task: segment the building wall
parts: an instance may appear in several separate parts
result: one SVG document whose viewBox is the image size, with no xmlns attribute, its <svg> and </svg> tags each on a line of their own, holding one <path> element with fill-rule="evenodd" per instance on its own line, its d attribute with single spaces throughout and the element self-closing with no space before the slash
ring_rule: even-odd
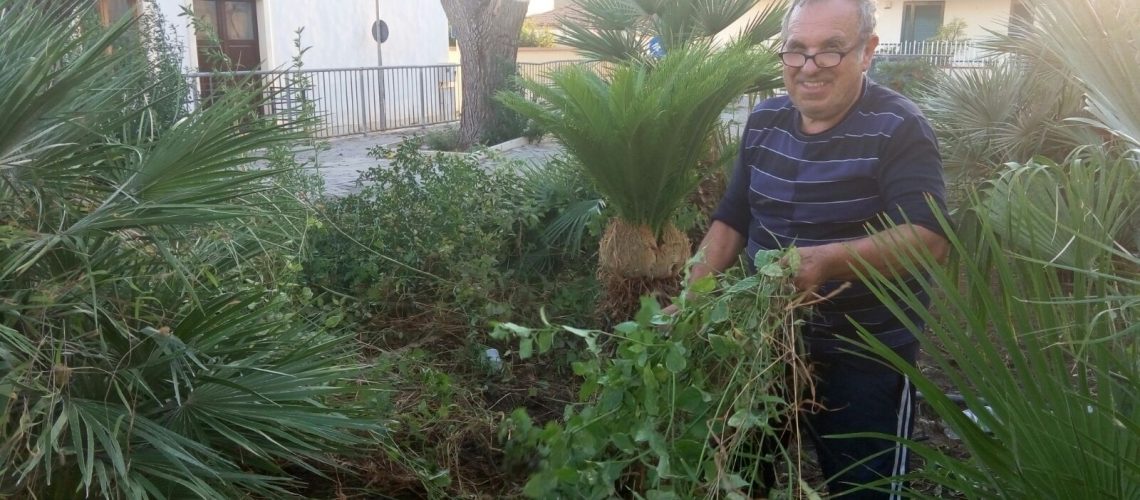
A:
<svg viewBox="0 0 1140 500">
<path fill-rule="evenodd" d="M 554 0 L 530 0 L 529 2 L 526 16 L 531 16 L 551 11 L 555 8 L 555 4 Z"/>
<path fill-rule="evenodd" d="M 943 15 L 944 24 L 960 18 L 966 23 L 965 36 L 970 39 L 979 39 L 987 36 L 987 29 L 1004 32 L 1009 20 L 1011 0 L 945 0 Z M 878 0 L 877 30 L 881 43 L 898 43 L 901 38 L 905 0 Z"/>
<path fill-rule="evenodd" d="M 987 29 L 1004 32 L 1009 20 L 1011 0 L 945 0 L 944 13 L 944 23 L 960 18 L 966 22 L 966 38 L 977 39 L 987 36 Z M 877 32 L 880 38 L 880 43 L 897 43 L 901 38 L 905 0 L 877 0 Z M 770 4 L 773 0 L 761 0 L 759 4 L 746 16 L 719 34 L 716 40 L 723 42 L 739 33 L 748 22 Z"/>
<path fill-rule="evenodd" d="M 309 94 L 330 133 L 335 135 L 453 120 L 458 104 L 455 83 L 457 72 L 451 67 L 419 68 L 398 68 L 405 66 L 447 65 L 448 61 L 447 20 L 439 1 L 414 0 L 257 0 L 257 18 L 262 70 L 288 69 L 297 51 L 293 44 L 298 27 L 304 27 L 301 37 L 302 46 L 310 49 L 304 54 L 303 65 L 306 70 L 342 68 L 376 68 L 382 62 L 385 70 L 324 71 L 311 74 L 312 89 Z M 197 43 L 192 31 L 190 18 L 178 15 L 193 4 L 193 0 L 156 0 L 157 5 L 185 48 L 183 67 L 188 72 L 197 71 Z M 389 38 L 378 49 L 370 31 L 378 12 L 389 28 Z"/>
<path fill-rule="evenodd" d="M 535 64 L 546 63 L 555 61 L 580 60 L 586 59 L 572 48 L 562 46 L 557 46 L 548 48 L 530 47 L 518 48 L 517 63 L 526 63 Z"/>
<path fill-rule="evenodd" d="M 258 0 L 257 7 L 260 50 L 264 69 L 278 69 L 289 65 L 296 52 L 293 43 L 296 28 L 303 27 L 302 44 L 310 48 L 305 55 L 304 64 L 307 69 L 355 67 L 376 67 L 382 58 L 384 66 L 446 64 L 448 60 L 447 31 L 446 17 L 439 1 L 373 0 Z M 184 7 L 189 8 L 193 0 L 157 0 L 157 4 L 186 49 L 184 65 L 188 71 L 197 68 L 196 42 L 191 33 L 189 18 L 179 15 Z M 371 35 L 371 25 L 377 18 L 377 7 L 381 18 L 388 24 L 390 35 L 378 54 L 376 44 Z"/>
</svg>

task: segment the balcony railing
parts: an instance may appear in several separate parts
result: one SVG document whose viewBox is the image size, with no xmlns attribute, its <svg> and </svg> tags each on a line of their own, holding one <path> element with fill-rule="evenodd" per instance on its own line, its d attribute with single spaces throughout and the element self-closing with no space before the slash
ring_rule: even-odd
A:
<svg viewBox="0 0 1140 500">
<path fill-rule="evenodd" d="M 940 41 L 924 41 L 920 42 L 882 43 L 877 46 L 874 60 L 878 63 L 892 61 L 924 59 L 939 67 L 948 69 L 961 68 L 975 68 L 984 66 L 986 61 L 982 51 L 974 41 L 960 41 L 956 42 Z"/>
</svg>

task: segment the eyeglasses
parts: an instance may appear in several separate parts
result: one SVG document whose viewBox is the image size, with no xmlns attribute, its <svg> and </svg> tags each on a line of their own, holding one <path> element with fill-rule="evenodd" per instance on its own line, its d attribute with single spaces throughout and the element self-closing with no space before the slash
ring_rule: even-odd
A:
<svg viewBox="0 0 1140 500">
<path fill-rule="evenodd" d="M 834 67 L 839 65 L 844 57 L 856 49 L 858 45 L 844 52 L 829 51 L 821 52 L 811 55 L 800 52 L 780 52 L 778 55 L 785 66 L 796 68 L 801 68 L 805 66 L 808 60 L 812 60 L 818 68 L 824 69 Z"/>
</svg>

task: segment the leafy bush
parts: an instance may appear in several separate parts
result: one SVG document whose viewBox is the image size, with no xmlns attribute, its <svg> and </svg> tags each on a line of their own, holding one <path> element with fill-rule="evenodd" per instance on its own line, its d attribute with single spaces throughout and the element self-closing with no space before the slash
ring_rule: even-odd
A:
<svg viewBox="0 0 1140 500">
<path fill-rule="evenodd" d="M 544 27 L 539 27 L 529 20 L 525 20 L 522 25 L 519 38 L 519 47 L 537 47 L 546 48 L 554 46 L 555 42 L 555 37 L 553 33 Z"/>
<path fill-rule="evenodd" d="M 1029 4 L 1034 22 L 1021 25 L 1012 37 L 992 42 L 993 47 L 1020 59 L 1019 66 L 994 71 L 982 94 L 962 86 L 949 105 L 970 106 L 963 116 L 1002 117 L 998 134 L 963 121 L 943 125 L 960 131 L 960 147 L 995 136 L 1000 143 L 982 143 L 988 153 L 1023 155 L 1020 161 L 999 167 L 997 176 L 982 185 L 982 193 L 967 198 L 958 227 L 943 223 L 953 248 L 951 266 L 944 266 L 927 254 L 915 255 L 906 268 L 925 271 L 924 288 L 935 297 L 930 312 L 916 307 L 929 329 L 918 338 L 940 372 L 946 375 L 978 420 L 973 421 L 922 372 L 894 358 L 891 363 L 909 375 L 931 406 L 968 449 L 967 460 L 922 443 L 910 443 L 911 450 L 925 458 L 928 467 L 917 476 L 963 498 L 1132 498 L 1140 488 L 1140 366 L 1137 362 L 1137 335 L 1140 331 L 1140 242 L 1135 235 L 1140 185 L 1140 150 L 1126 148 L 1140 148 L 1140 126 L 1134 111 L 1140 102 L 1140 87 L 1127 84 L 1140 78 L 1136 64 L 1121 64 L 1119 54 L 1140 50 L 1134 33 L 1140 14 L 1128 0 L 1106 0 L 1094 3 L 1042 0 Z M 1081 127 L 1094 127 L 1087 141 L 1064 149 L 1059 125 L 1074 102 L 1091 113 L 1078 119 Z M 890 278 L 877 273 L 870 276 L 873 291 L 887 302 L 916 306 L 919 298 Z M 1028 147 L 1013 154 L 1005 151 L 1015 145 Z M 1108 137 L 1119 137 L 1120 143 L 1103 143 Z M 884 345 L 875 345 L 880 354 L 890 352 Z"/>
<path fill-rule="evenodd" d="M 507 286 L 510 273 L 500 265 L 516 250 L 518 229 L 531 217 L 522 211 L 518 174 L 510 169 L 484 169 L 474 158 L 454 155 L 427 156 L 419 151 L 420 138 L 402 142 L 394 149 L 379 147 L 370 151 L 370 156 L 388 163 L 371 167 L 360 176 L 361 191 L 342 198 L 327 200 L 325 228 L 313 238 L 311 255 L 305 266 L 310 282 L 366 299 L 375 306 L 392 311 L 418 304 L 430 304 L 445 300 L 461 308 L 487 303 Z"/>
<path fill-rule="evenodd" d="M 909 376 L 947 427 L 961 438 L 971 457 L 967 461 L 925 443 L 908 443 L 911 450 L 925 459 L 928 466 L 914 475 L 967 498 L 1074 498 L 1094 495 L 1105 498 L 1129 498 L 1140 485 L 1140 464 L 1135 460 L 1140 444 L 1140 366 L 1136 362 L 1136 327 L 1140 314 L 1140 261 L 1133 252 L 1104 237 L 1104 227 L 1084 208 L 1072 210 L 1059 198 L 1054 206 L 1037 197 L 1050 191 L 1033 185 L 1029 193 L 996 190 L 991 195 L 1010 205 L 1012 219 L 996 221 L 980 199 L 979 217 L 959 231 L 945 224 L 956 257 L 952 266 L 944 266 L 928 255 L 916 256 L 913 266 L 930 276 L 923 287 L 938 294 L 929 312 L 919 307 L 922 301 L 908 289 L 875 272 L 872 290 L 889 304 L 905 304 L 919 311 L 929 330 L 918 338 L 940 374 L 945 374 L 978 419 L 973 421 L 923 373 L 889 353 L 890 349 L 875 342 L 873 349 Z M 1046 173 L 1021 171 L 1001 182 L 1015 184 L 1046 180 Z M 1107 177 L 1136 193 L 1140 170 Z M 1083 173 L 1063 181 L 1069 187 L 1079 184 Z M 1135 203 L 1120 215 L 1136 217 Z M 1057 242 L 1070 245 L 1057 254 Z M 1100 205 L 1114 197 L 1106 196 L 1093 203 Z M 1052 219 L 1048 228 L 1039 224 Z"/>
<path fill-rule="evenodd" d="M 595 253 L 603 225 L 606 220 L 605 204 L 574 157 L 562 155 L 540 165 L 531 165 L 521 169 L 522 181 L 520 186 L 529 202 L 533 204 L 538 219 L 535 229 L 539 234 L 530 236 L 526 240 L 534 242 L 527 255 L 527 263 L 542 268 L 547 268 L 553 260 Z"/>
<path fill-rule="evenodd" d="M 458 151 L 459 137 L 458 128 L 453 126 L 448 126 L 428 131 L 424 134 L 422 143 L 427 149 L 435 151 Z"/>
<path fill-rule="evenodd" d="M 1002 165 L 1011 162 L 1023 163 L 1039 155 L 1059 162 L 1083 144 L 1095 144 L 1101 141 L 1098 133 L 1086 123 L 1071 118 L 1085 117 L 1083 96 L 1074 83 L 1066 81 L 1054 68 L 1052 63 L 1035 62 L 1031 60 L 1019 63 L 1008 61 L 969 71 L 958 71 L 936 81 L 929 92 L 917 102 L 929 119 L 938 137 L 951 187 L 957 187 L 957 199 L 998 173 Z"/>
</svg>

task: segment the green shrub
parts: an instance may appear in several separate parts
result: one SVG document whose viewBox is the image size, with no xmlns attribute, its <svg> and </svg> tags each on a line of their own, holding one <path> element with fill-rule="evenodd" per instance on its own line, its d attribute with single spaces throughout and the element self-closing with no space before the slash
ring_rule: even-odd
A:
<svg viewBox="0 0 1140 500">
<path fill-rule="evenodd" d="M 431 130 L 423 135 L 422 143 L 427 149 L 435 151 L 445 151 L 452 152 L 458 150 L 459 140 L 458 128 L 454 126 L 449 126 Z"/>
<path fill-rule="evenodd" d="M 545 48 L 554 46 L 555 42 L 555 36 L 551 31 L 543 27 L 538 27 L 532 21 L 526 20 L 522 25 L 519 38 L 519 47 L 538 47 Z"/>
<path fill-rule="evenodd" d="M 543 164 L 537 164 L 524 167 L 520 170 L 522 177 L 521 187 L 528 201 L 533 204 L 538 221 L 534 228 L 535 234 L 526 239 L 532 243 L 527 254 L 527 263 L 544 269 L 549 267 L 557 260 L 563 260 L 596 253 L 598 240 L 608 215 L 605 211 L 605 203 L 585 174 L 581 166 L 572 156 L 560 155 Z"/>
<path fill-rule="evenodd" d="M 903 57 L 875 63 L 869 74 L 871 79 L 911 98 L 919 96 L 923 89 L 933 83 L 940 73 L 940 69 L 925 56 Z"/>
<path fill-rule="evenodd" d="M 361 191 L 326 203 L 327 221 L 323 230 L 314 237 L 306 270 L 310 282 L 359 297 L 387 310 L 446 301 L 462 308 L 485 303 L 504 288 L 511 274 L 501 264 L 516 251 L 518 228 L 527 223 L 529 215 L 520 211 L 522 207 L 518 175 L 509 169 L 485 169 L 474 158 L 454 155 L 426 156 L 418 150 L 421 138 L 403 142 L 394 149 L 378 147 L 370 151 L 371 156 L 389 163 L 372 167 L 360 175 Z"/>
</svg>

